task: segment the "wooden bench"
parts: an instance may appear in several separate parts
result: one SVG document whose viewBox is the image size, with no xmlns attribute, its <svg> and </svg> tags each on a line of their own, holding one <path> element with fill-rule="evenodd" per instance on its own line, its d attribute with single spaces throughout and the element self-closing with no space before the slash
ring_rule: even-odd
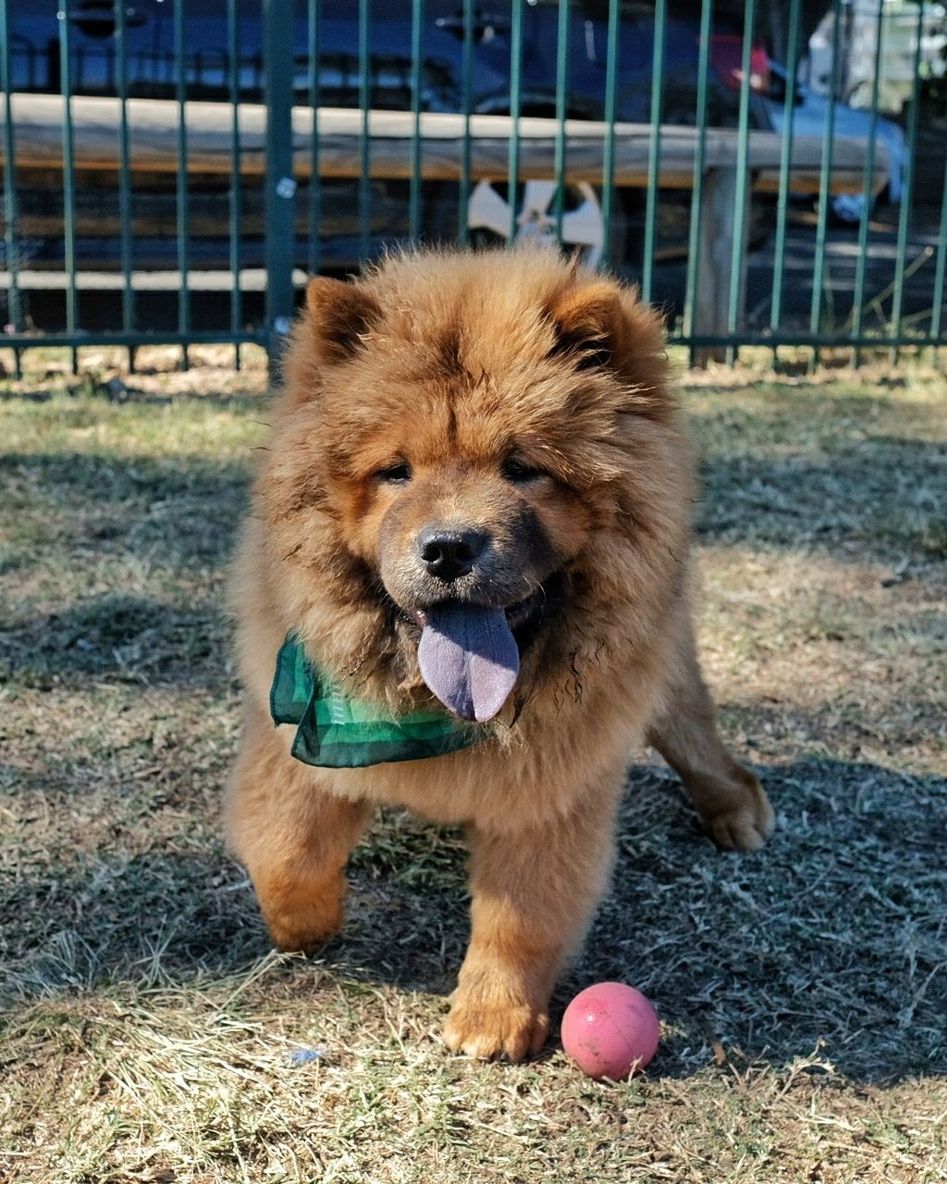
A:
<svg viewBox="0 0 947 1184">
<path fill-rule="evenodd" d="M 421 138 L 420 175 L 429 180 L 457 180 L 463 173 L 467 132 L 470 136 L 469 166 L 471 179 L 506 179 L 512 119 L 507 116 L 424 113 L 369 111 L 366 122 L 360 109 L 295 107 L 292 113 L 294 173 L 298 180 L 310 176 L 313 118 L 318 117 L 318 167 L 320 176 L 342 178 L 360 177 L 364 134 L 369 138 L 369 165 L 372 178 L 406 179 L 411 176 L 415 132 Z M 734 275 L 731 265 L 737 196 L 738 134 L 735 129 L 708 128 L 705 137 L 701 253 L 694 333 L 708 335 L 725 334 L 732 283 L 744 286 L 745 275 Z M 14 94 L 11 100 L 17 169 L 61 169 L 65 101 L 61 96 Z M 127 103 L 131 164 L 135 170 L 175 173 L 178 167 L 178 131 L 183 108 L 173 100 L 130 99 Z M 117 169 L 121 106 L 116 98 L 78 97 L 71 99 L 75 164 L 78 169 Z M 184 104 L 188 171 L 225 174 L 230 172 L 232 107 L 226 103 L 194 102 Z M 602 185 L 606 123 L 570 120 L 565 123 L 565 172 L 569 180 Z M 614 180 L 617 187 L 646 188 L 652 129 L 646 124 L 617 123 L 614 128 Z M 519 179 L 553 177 L 559 124 L 550 118 L 522 117 L 519 121 Z M 664 126 L 660 136 L 659 186 L 692 188 L 699 135 L 694 127 Z M 261 104 L 240 104 L 238 111 L 241 174 L 263 175 L 266 167 L 266 108 Z M 750 131 L 746 157 L 752 181 L 745 190 L 777 192 L 782 138 L 774 132 Z M 835 138 L 829 189 L 832 194 L 863 192 L 865 152 L 862 142 Z M 792 144 L 790 187 L 793 193 L 818 193 L 823 145 L 820 137 L 796 136 Z M 883 188 L 888 167 L 884 146 L 876 146 L 873 192 Z"/>
</svg>

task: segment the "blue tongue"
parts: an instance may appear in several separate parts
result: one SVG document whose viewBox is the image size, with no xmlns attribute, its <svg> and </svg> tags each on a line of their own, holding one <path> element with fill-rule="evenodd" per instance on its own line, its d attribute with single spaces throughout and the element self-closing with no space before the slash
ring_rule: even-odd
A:
<svg viewBox="0 0 947 1184">
<path fill-rule="evenodd" d="M 503 610 L 455 603 L 428 608 L 418 651 L 420 672 L 429 690 L 453 713 L 466 720 L 485 722 L 497 714 L 510 694 L 519 672 L 519 651 Z"/>
</svg>

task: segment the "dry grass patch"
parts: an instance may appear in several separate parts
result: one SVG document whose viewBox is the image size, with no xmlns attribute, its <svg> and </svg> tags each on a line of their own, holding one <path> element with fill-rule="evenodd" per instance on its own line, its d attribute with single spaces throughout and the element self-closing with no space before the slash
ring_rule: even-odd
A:
<svg viewBox="0 0 947 1184">
<path fill-rule="evenodd" d="M 706 473 L 700 520 L 704 651 L 730 739 L 760 765 L 781 821 L 778 835 L 758 858 L 721 855 L 702 837 L 670 774 L 641 753 L 623 815 L 615 886 L 558 1001 L 591 980 L 618 976 L 639 984 L 659 1005 L 665 1040 L 647 1078 L 606 1086 L 580 1078 L 553 1041 L 540 1060 L 524 1066 L 478 1065 L 446 1056 L 436 1036 L 467 932 L 463 849 L 458 835 L 388 812 L 353 857 L 350 919 L 344 934 L 312 960 L 269 953 L 245 875 L 222 851 L 217 807 L 238 724 L 221 598 L 225 568 L 264 414 L 260 376 L 232 376 L 212 357 L 188 380 L 156 363 L 128 397 L 70 380 L 50 363 L 0 396 L 0 991 L 0 1179 L 35 1184 L 221 1184 L 233 1181 L 455 1184 L 468 1181 L 812 1182 L 816 1184 L 924 1184 L 947 1179 L 947 873 L 945 669 L 947 385 L 923 371 L 893 380 L 696 382 L 687 392 Z"/>
</svg>

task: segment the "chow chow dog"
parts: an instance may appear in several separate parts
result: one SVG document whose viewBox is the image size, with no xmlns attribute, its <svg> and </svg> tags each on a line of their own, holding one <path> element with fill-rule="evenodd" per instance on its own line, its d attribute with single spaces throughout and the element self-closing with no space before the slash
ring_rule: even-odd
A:
<svg viewBox="0 0 947 1184">
<path fill-rule="evenodd" d="M 377 804 L 394 803 L 440 823 L 465 826 L 471 855 L 472 933 L 444 1030 L 448 1048 L 478 1057 L 519 1059 L 540 1049 L 548 1033 L 548 1005 L 557 975 L 580 940 L 609 877 L 617 811 L 633 749 L 647 740 L 679 774 L 708 832 L 723 848 L 760 847 L 774 820 L 759 780 L 724 749 L 695 654 L 689 557 L 696 467 L 672 389 L 660 318 L 619 282 L 583 272 L 554 251 L 535 246 L 495 253 L 424 251 L 389 258 L 354 282 L 313 278 L 286 357 L 285 374 L 237 560 L 234 583 L 239 672 L 245 689 L 244 729 L 228 796 L 227 823 L 231 848 L 249 871 L 269 933 L 280 949 L 311 951 L 341 927 L 347 858 Z"/>
</svg>

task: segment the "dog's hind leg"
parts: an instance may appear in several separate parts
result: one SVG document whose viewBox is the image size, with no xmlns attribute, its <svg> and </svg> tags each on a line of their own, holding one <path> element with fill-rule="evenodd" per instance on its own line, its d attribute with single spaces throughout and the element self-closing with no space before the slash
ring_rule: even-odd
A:
<svg viewBox="0 0 947 1184">
<path fill-rule="evenodd" d="M 343 904 L 347 886 L 344 871 L 348 856 L 361 835 L 370 810 L 367 805 L 335 796 L 319 787 L 317 771 L 291 758 L 280 735 L 268 720 L 250 706 L 227 802 L 227 829 L 230 846 L 250 874 L 266 925 L 275 945 L 280 949 L 310 951 L 337 932 L 343 921 Z"/>
<path fill-rule="evenodd" d="M 725 748 L 717 729 L 715 708 L 700 671 L 692 627 L 688 621 L 682 630 L 677 659 L 677 677 L 671 687 L 665 711 L 649 728 L 648 741 L 680 776 L 708 833 L 721 847 L 752 851 L 762 846 L 774 826 L 774 815 L 766 795 L 754 773 L 739 763 Z"/>
</svg>

